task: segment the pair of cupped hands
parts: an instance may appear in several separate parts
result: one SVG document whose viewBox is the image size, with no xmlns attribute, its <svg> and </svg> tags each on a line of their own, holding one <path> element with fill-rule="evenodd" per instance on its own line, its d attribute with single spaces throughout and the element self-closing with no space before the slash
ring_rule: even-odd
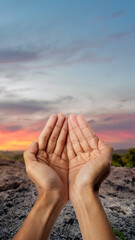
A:
<svg viewBox="0 0 135 240">
<path fill-rule="evenodd" d="M 112 148 L 99 139 L 90 127 L 82 115 L 70 114 L 68 118 L 63 114 L 59 113 L 58 115 L 52 114 L 48 120 L 38 139 L 38 142 L 34 142 L 30 145 L 29 149 L 24 152 L 24 156 L 26 168 L 26 170 L 30 178 L 35 184 L 37 187 L 39 194 L 47 194 L 56 195 L 62 200 L 64 205 L 69 199 L 72 203 L 74 196 L 77 196 L 86 190 L 92 191 L 98 194 L 99 188 L 103 180 L 107 177 L 110 172 L 110 168 L 112 156 Z"/>
</svg>

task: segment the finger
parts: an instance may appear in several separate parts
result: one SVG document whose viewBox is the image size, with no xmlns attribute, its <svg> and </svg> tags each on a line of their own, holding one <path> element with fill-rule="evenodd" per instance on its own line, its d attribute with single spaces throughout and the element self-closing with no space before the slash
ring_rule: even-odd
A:
<svg viewBox="0 0 135 240">
<path fill-rule="evenodd" d="M 105 158 L 111 163 L 112 160 L 113 148 L 105 143 L 103 140 L 99 140 L 98 146 L 99 150 L 103 153 Z"/>
<path fill-rule="evenodd" d="M 60 132 L 59 136 L 57 140 L 56 146 L 54 152 L 56 155 L 61 156 L 62 152 L 63 152 L 64 146 L 66 142 L 66 139 L 68 131 L 67 119 L 65 119 L 64 123 Z"/>
<path fill-rule="evenodd" d="M 57 116 L 54 114 L 52 114 L 48 120 L 38 139 L 39 150 L 45 150 L 45 149 L 47 145 L 48 140 L 52 132 L 57 120 Z"/>
<path fill-rule="evenodd" d="M 69 133 L 70 139 L 74 150 L 76 154 L 83 153 L 83 150 L 76 135 L 75 134 L 74 130 L 70 122 L 70 120 L 68 117 L 68 121 Z"/>
<path fill-rule="evenodd" d="M 79 126 L 83 133 L 86 139 L 89 144 L 89 145 L 91 148 L 92 149 L 97 149 L 98 147 L 98 138 L 91 128 L 89 126 L 87 122 L 82 115 L 78 115 L 77 118 L 77 119 Z"/>
<path fill-rule="evenodd" d="M 76 156 L 75 152 L 72 145 L 70 138 L 70 137 L 68 134 L 67 141 L 67 155 L 69 159 L 69 161 L 75 158 Z"/>
<path fill-rule="evenodd" d="M 65 161 L 67 161 L 67 146 L 65 144 L 64 149 L 62 153 L 61 158 Z"/>
<path fill-rule="evenodd" d="M 59 113 L 58 116 L 58 118 L 55 126 L 49 139 L 47 147 L 47 152 L 49 153 L 53 153 L 57 142 L 57 140 L 61 131 L 65 118 L 65 116 L 61 113 Z"/>
<path fill-rule="evenodd" d="M 73 114 L 72 113 L 69 117 L 69 119 L 75 134 L 78 139 L 81 146 L 84 151 L 84 152 L 88 152 L 92 150 L 89 145 L 80 128 L 77 120 L 75 115 Z"/>
<path fill-rule="evenodd" d="M 24 154 L 24 158 L 25 164 L 29 164 L 27 163 L 34 160 L 36 160 L 36 155 L 38 151 L 38 143 L 36 142 L 32 142 L 32 143 L 29 147 L 24 153 L 23 156 Z"/>
</svg>

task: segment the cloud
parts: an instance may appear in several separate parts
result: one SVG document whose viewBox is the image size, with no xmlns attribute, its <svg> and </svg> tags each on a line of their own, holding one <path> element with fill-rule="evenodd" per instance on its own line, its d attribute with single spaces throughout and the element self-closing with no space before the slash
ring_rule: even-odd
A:
<svg viewBox="0 0 135 240">
<path fill-rule="evenodd" d="M 126 11 L 125 10 L 122 10 L 115 12 L 110 15 L 104 15 L 98 16 L 92 19 L 92 22 L 103 22 L 104 24 L 104 22 L 112 19 L 116 19 L 120 18 L 126 14 Z"/>
<path fill-rule="evenodd" d="M 0 64 L 21 62 L 25 62 L 30 61 L 37 60 L 38 56 L 38 53 L 33 51 L 17 49 L 0 49 Z"/>
<path fill-rule="evenodd" d="M 135 132 L 135 114 L 128 114 L 124 113 L 122 114 L 103 114 L 95 116 L 96 121 L 95 121 L 91 123 L 94 124 L 94 129 L 97 131 L 102 131 L 111 130 L 109 131 L 118 130 L 123 130 L 123 133 L 126 130 Z M 89 122 L 90 124 L 90 121 Z"/>
<path fill-rule="evenodd" d="M 99 138 L 103 139 L 106 142 L 113 146 L 115 149 L 124 148 L 134 147 L 135 141 L 135 126 L 133 125 L 135 121 L 135 114 L 110 114 L 112 115 L 106 114 L 100 115 L 95 115 L 95 119 L 93 118 L 88 121 L 88 122 L 96 132 Z M 34 119 L 30 121 L 28 126 L 27 126 L 22 127 L 22 125 L 5 124 L 1 124 L 0 127 L 0 145 L 1 149 L 6 150 L 14 150 L 19 149 L 17 150 L 25 149 L 29 146 L 31 142 L 37 140 L 37 139 L 47 120 L 47 116 L 46 118 L 39 119 Z"/>
<path fill-rule="evenodd" d="M 91 126 L 97 122 L 93 119 L 90 120 L 88 120 L 88 124 Z"/>
<path fill-rule="evenodd" d="M 115 12 L 112 14 L 112 18 L 120 18 L 126 14 L 126 11 L 122 10 Z"/>
<path fill-rule="evenodd" d="M 55 45 L 43 46 L 41 51 L 40 58 L 40 59 L 44 62 L 39 64 L 41 65 L 36 66 L 37 69 L 44 68 L 51 68 L 57 66 L 69 65 L 71 64 L 91 62 L 96 62 L 100 63 L 105 62 L 109 63 L 116 59 L 116 56 L 112 55 L 113 56 L 106 56 L 106 57 L 102 55 L 100 57 L 99 52 L 101 51 L 97 51 L 97 50 L 102 48 L 108 44 L 109 44 L 115 40 L 118 40 L 125 37 L 129 36 L 135 32 L 135 26 L 133 26 L 133 27 L 128 30 L 127 30 L 120 32 L 115 32 L 110 34 L 99 40 L 92 40 L 94 41 L 85 40 L 75 41 L 68 44 L 64 46 L 59 45 Z M 124 14 L 124 11 L 121 11 L 113 14 L 115 17 Z"/>
<path fill-rule="evenodd" d="M 100 63 L 107 62 L 107 63 L 112 62 L 115 58 L 115 56 L 107 57 L 102 57 L 104 56 L 100 57 L 95 54 L 88 52 L 86 52 L 83 56 L 79 57 L 81 58 L 77 60 L 76 63 L 79 62 L 96 62 Z"/>
<path fill-rule="evenodd" d="M 115 33 L 110 34 L 105 38 L 109 40 L 110 39 L 114 40 L 115 39 L 119 39 L 124 38 L 131 35 L 131 34 L 135 33 L 135 26 L 134 26 L 128 30 L 116 33 Z"/>
<path fill-rule="evenodd" d="M 135 113 L 129 114 L 124 113 L 122 114 L 102 114 L 93 116 L 92 118 L 93 119 L 88 121 L 89 124 L 94 130 L 98 136 L 100 138 L 111 145 L 116 149 L 118 149 L 123 148 L 121 149 L 133 147 L 135 146 Z"/>
<path fill-rule="evenodd" d="M 8 101 L 1 101 L 0 104 L 0 110 L 1 108 L 0 115 L 0 149 L 3 150 L 18 150 L 25 149 L 29 146 L 32 141 L 37 140 L 37 139 L 47 120 L 51 113 L 55 112 L 63 107 L 65 109 L 67 105 L 74 100 L 74 98 L 70 96 L 60 96 L 60 97 L 54 100 L 50 101 L 37 101 L 30 99 L 32 100 L 19 100 L 7 102 Z"/>
<path fill-rule="evenodd" d="M 73 97 L 66 95 L 68 96 L 58 96 L 60 97 L 51 101 L 36 101 L 32 99 L 30 100 L 23 100 L 25 99 L 20 100 L 20 99 L 8 102 L 6 101 L 1 101 L 0 104 L 0 110 L 1 108 L 0 115 L 0 149 L 3 150 L 16 150 L 25 149 L 29 146 L 32 141 L 37 140 L 37 139 L 47 120 L 51 113 L 58 113 L 62 108 L 65 109 L 67 108 L 68 104 L 73 103 L 71 102 L 75 100 Z"/>
<path fill-rule="evenodd" d="M 45 44 L 41 44 L 40 48 L 37 48 L 37 46 L 31 46 L 31 48 L 28 47 L 30 46 L 21 47 L 17 47 L 14 49 L 0 49 L 0 64 L 4 64 L 4 63 L 8 64 L 13 63 L 23 63 L 38 60 L 36 64 L 36 66 L 32 66 L 30 67 L 36 69 L 45 68 L 51 68 L 57 66 L 69 65 L 71 64 L 91 62 L 96 62 L 100 63 L 105 62 L 112 62 L 115 58 L 115 56 L 110 56 L 106 57 L 102 56 L 99 56 L 99 53 L 98 48 L 101 48 L 107 44 L 110 43 L 111 40 L 123 38 L 135 32 L 135 27 L 133 26 L 132 28 L 126 31 L 115 33 L 115 32 L 99 40 L 96 40 L 96 39 L 92 41 L 86 40 L 75 41 L 70 43 L 63 46 L 62 44 L 56 43 Z M 125 13 L 123 12 L 125 11 L 119 11 L 119 12 L 112 14 L 115 16 L 119 16 Z M 16 65 L 13 66 L 16 68 Z"/>
<path fill-rule="evenodd" d="M 97 131 L 100 130 L 104 130 L 102 131 L 107 130 L 124 130 L 122 131 L 129 130 L 134 131 L 135 129 L 135 123 L 134 125 L 135 119 L 133 120 L 128 120 L 127 122 L 127 120 L 123 122 L 120 121 L 115 123 L 115 122 L 112 121 L 114 120 L 110 121 L 106 121 L 110 123 L 108 124 L 95 125 L 97 126 L 95 127 Z"/>
<path fill-rule="evenodd" d="M 113 56 L 106 57 L 102 56 L 99 56 L 99 52 L 94 52 L 93 50 L 98 48 L 105 44 L 104 39 L 99 41 L 95 41 L 97 40 L 89 41 L 85 40 L 75 41 L 65 45 L 66 46 L 59 45 L 59 43 L 50 43 L 49 45 L 45 44 L 44 45 L 42 44 L 40 48 L 37 49 L 37 46 L 31 46 L 31 48 L 27 47 L 29 46 L 21 47 L 17 47 L 14 49 L 0 49 L 0 64 L 9 64 L 14 63 L 11 74 L 7 74 L 7 71 L 6 74 L 10 77 L 12 77 L 13 67 L 17 70 L 20 65 L 17 68 L 16 64 L 28 62 L 32 62 L 36 60 L 38 61 L 38 65 L 34 66 L 35 65 L 31 66 L 31 70 L 34 67 L 34 69 L 46 68 L 50 68 L 55 66 L 59 66 L 88 62 L 109 62 L 113 60 Z M 4 71 L 11 70 L 6 68 L 6 70 L 1 70 Z M 38 50 L 33 50 L 36 49 Z"/>
<path fill-rule="evenodd" d="M 3 132 L 19 132 L 17 131 L 22 129 L 22 126 L 18 125 L 8 125 L 10 126 L 2 124 L 0 126 L 0 131 Z"/>
<path fill-rule="evenodd" d="M 4 98 L 5 99 L 13 99 L 11 100 L 18 98 L 18 94 L 17 91 L 13 90 L 15 91 L 11 90 L 8 90 L 7 87 L 1 87 L 0 90 L 0 97 Z M 22 88 L 21 91 L 23 91 Z"/>
<path fill-rule="evenodd" d="M 122 131 L 124 130 L 101 130 L 97 132 L 98 137 L 102 139 L 106 142 L 112 146 L 116 149 L 127 149 L 135 146 L 135 131 L 128 130 Z"/>
<path fill-rule="evenodd" d="M 1 135 L 0 142 L 0 150 L 22 150 L 27 149 L 31 142 L 33 141 L 37 141 L 37 140 L 39 133 L 40 132 L 29 132 L 25 129 L 21 129 L 23 130 L 14 131 L 4 132 L 5 131 L 0 131 L 0 137 Z"/>
<path fill-rule="evenodd" d="M 55 100 L 49 101 L 38 101 L 31 99 L 32 100 L 17 99 L 13 101 L 8 101 L 4 100 L 0 102 L 0 107 L 1 111 L 0 113 L 1 117 L 3 114 L 9 116 L 17 116 L 21 115 L 22 116 L 26 115 L 28 117 L 32 115 L 30 114 L 37 114 L 39 111 L 41 115 L 45 113 L 50 113 L 54 111 L 55 112 L 61 108 L 62 107 L 63 107 L 70 102 L 71 102 L 75 99 L 71 96 L 61 96 Z"/>
<path fill-rule="evenodd" d="M 43 110 L 48 111 L 49 109 L 49 105 L 48 107 L 49 103 L 47 102 L 39 102 L 30 100 L 25 101 L 21 101 L 19 100 L 18 102 L 14 101 L 10 102 L 6 101 L 0 102 L 0 108 L 2 112 L 8 112 L 9 114 L 13 113 L 11 114 L 30 114 Z"/>
</svg>

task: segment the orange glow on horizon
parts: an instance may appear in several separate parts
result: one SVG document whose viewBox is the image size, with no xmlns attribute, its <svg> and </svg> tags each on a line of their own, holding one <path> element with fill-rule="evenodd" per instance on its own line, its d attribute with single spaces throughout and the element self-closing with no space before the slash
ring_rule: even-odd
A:
<svg viewBox="0 0 135 240">
<path fill-rule="evenodd" d="M 40 133 L 41 132 L 28 132 L 25 130 L 19 130 L 21 131 L 13 132 L 0 132 L 0 150 L 23 150 L 27 149 L 29 145 L 30 145 L 32 141 L 37 141 L 38 137 Z"/>
<path fill-rule="evenodd" d="M 33 132 L 25 129 L 23 130 L 19 130 L 15 132 L 0 131 L 0 150 L 24 150 L 28 148 L 32 141 L 37 141 L 40 131 Z M 124 132 L 121 130 L 103 130 L 105 131 L 100 131 L 96 132 L 99 138 L 103 139 L 106 142 L 110 144 L 117 143 L 132 141 L 132 142 L 135 141 L 135 135 L 129 130 L 125 130 Z"/>
</svg>

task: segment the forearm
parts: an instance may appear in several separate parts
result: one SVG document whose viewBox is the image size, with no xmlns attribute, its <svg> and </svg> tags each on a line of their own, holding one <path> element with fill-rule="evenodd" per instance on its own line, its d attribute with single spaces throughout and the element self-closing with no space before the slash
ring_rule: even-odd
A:
<svg viewBox="0 0 135 240">
<path fill-rule="evenodd" d="M 89 193 L 88 191 L 84 194 L 78 194 L 72 199 L 72 203 L 74 207 L 79 223 L 82 234 L 84 240 L 98 240 L 96 239 L 105 240 L 116 240 L 116 238 L 113 232 L 107 217 L 100 201 L 99 197 L 95 193 L 90 191 Z"/>
<path fill-rule="evenodd" d="M 54 193 L 53 197 L 48 194 L 43 194 L 39 196 L 34 206 L 26 219 L 24 223 L 16 235 L 13 240 L 39 240 L 44 240 L 48 239 L 49 236 L 53 226 L 60 212 L 63 207 L 63 204 L 61 200 L 57 195 L 56 197 Z"/>
</svg>

